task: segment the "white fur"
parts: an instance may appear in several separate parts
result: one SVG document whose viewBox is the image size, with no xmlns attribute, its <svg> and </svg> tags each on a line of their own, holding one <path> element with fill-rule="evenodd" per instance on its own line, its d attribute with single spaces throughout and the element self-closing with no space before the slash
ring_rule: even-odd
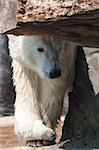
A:
<svg viewBox="0 0 99 150">
<path fill-rule="evenodd" d="M 15 124 L 16 132 L 25 140 L 53 140 L 54 129 L 56 124 L 57 119 L 60 117 L 65 93 L 68 93 L 68 91 L 72 90 L 72 84 L 74 76 L 75 60 L 75 51 L 76 47 L 74 44 L 65 42 L 64 40 L 57 38 L 59 37 L 45 36 L 18 36 L 20 37 L 10 35 L 9 38 L 9 43 L 10 53 L 13 59 L 12 65 L 13 67 L 13 76 L 14 84 L 16 87 L 16 91 L 15 114 Z M 55 58 L 59 64 L 62 71 L 62 76 L 56 79 L 51 79 L 47 78 L 44 72 L 44 71 L 48 71 L 49 72 L 54 61 Z M 42 53 L 40 55 L 37 51 L 38 46 L 44 48 L 46 55 Z"/>
</svg>

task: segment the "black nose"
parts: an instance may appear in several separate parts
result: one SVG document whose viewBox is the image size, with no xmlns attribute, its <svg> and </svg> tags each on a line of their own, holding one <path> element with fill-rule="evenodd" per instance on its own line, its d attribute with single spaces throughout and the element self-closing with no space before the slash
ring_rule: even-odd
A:
<svg viewBox="0 0 99 150">
<path fill-rule="evenodd" d="M 59 78 L 57 77 L 61 76 L 61 70 L 59 69 L 55 70 L 57 69 L 52 69 L 52 71 L 50 73 L 50 78 Z"/>
</svg>

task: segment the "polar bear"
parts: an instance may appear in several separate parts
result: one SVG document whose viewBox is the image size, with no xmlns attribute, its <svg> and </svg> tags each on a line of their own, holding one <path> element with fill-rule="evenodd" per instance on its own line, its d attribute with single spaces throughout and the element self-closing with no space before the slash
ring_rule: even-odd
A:
<svg viewBox="0 0 99 150">
<path fill-rule="evenodd" d="M 57 119 L 59 119 L 61 114 L 63 104 L 64 96 L 67 93 L 72 90 L 72 83 L 73 83 L 75 67 L 76 47 L 73 43 L 69 43 L 59 37 L 55 36 L 44 35 L 42 36 L 38 35 L 28 36 L 19 36 L 9 35 L 9 44 L 10 54 L 12 58 L 13 76 L 14 83 L 16 91 L 15 112 L 15 131 L 24 141 L 28 141 L 30 143 L 40 141 L 47 143 L 44 141 L 50 142 L 55 139 L 55 127 L 57 123 Z"/>
</svg>

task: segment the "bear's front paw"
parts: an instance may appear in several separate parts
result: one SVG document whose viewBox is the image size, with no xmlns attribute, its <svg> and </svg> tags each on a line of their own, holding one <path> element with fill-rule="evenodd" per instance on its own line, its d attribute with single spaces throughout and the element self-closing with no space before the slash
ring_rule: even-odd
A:
<svg viewBox="0 0 99 150">
<path fill-rule="evenodd" d="M 48 129 L 45 125 L 45 131 L 42 130 L 42 136 L 41 140 L 46 140 L 51 141 L 55 140 L 55 134 L 53 130 L 49 128 Z"/>
<path fill-rule="evenodd" d="M 29 145 L 34 146 L 49 145 L 51 142 L 51 144 L 54 143 L 55 139 L 55 133 L 52 129 L 45 126 L 42 122 L 38 121 L 35 121 L 37 122 L 33 122 L 35 123 L 31 125 L 32 124 L 28 124 L 28 126 L 24 126 L 24 127 L 23 129 L 22 125 L 22 123 L 20 127 L 21 127 L 20 129 L 16 127 L 17 134 L 20 135 L 21 138 L 24 139 L 28 146 Z"/>
<path fill-rule="evenodd" d="M 35 139 L 35 140 L 29 140 L 29 141 L 26 141 L 26 146 L 30 146 L 30 147 L 40 147 L 40 146 L 48 146 L 49 145 L 55 144 L 55 138 L 57 138 L 55 137 L 55 134 L 52 129 L 50 129 L 46 127 L 45 131 L 42 130 L 42 138 L 40 138 L 40 140 L 37 140 Z M 38 138 L 39 139 L 39 138 Z"/>
</svg>

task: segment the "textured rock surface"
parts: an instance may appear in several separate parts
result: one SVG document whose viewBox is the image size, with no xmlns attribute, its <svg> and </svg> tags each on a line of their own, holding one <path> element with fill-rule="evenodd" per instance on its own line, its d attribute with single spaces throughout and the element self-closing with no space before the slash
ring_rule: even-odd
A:
<svg viewBox="0 0 99 150">
<path fill-rule="evenodd" d="M 16 6 L 15 1 L 17 0 L 0 0 L 0 33 L 2 33 L 8 30 L 12 29 L 16 27 L 16 22 L 17 24 L 16 19 Z"/>
<path fill-rule="evenodd" d="M 38 0 L 8 0 L 0 1 L 0 2 L 0 14 L 1 18 L 0 25 L 0 33 L 4 32 L 9 31 L 9 33 L 18 34 L 27 34 L 25 35 L 34 34 L 56 34 L 69 41 L 75 42 L 79 45 L 88 46 L 99 47 L 99 43 L 97 39 L 99 38 L 99 1 L 97 0 L 45 0 L 47 1 L 42 0 L 36 1 Z"/>
<path fill-rule="evenodd" d="M 9 55 L 8 44 L 8 40 L 6 35 L 0 35 L 0 115 L 9 115 L 13 114 L 14 110 L 14 90 L 12 82 L 12 78 L 11 63 L 11 59 Z"/>
<path fill-rule="evenodd" d="M 87 1 L 83 0 L 45 0 L 47 1 L 43 0 L 28 0 L 26 1 L 22 0 L 18 0 L 17 11 L 17 16 L 18 20 L 26 22 L 29 21 L 42 21 L 44 20 L 57 18 L 58 20 L 58 17 L 70 16 L 74 14 L 86 11 L 93 10 L 97 8 L 98 8 L 98 1 L 96 0 L 89 0 L 91 1 L 85 0 Z"/>
<path fill-rule="evenodd" d="M 69 110 L 67 116 L 65 120 L 65 124 L 63 129 L 64 133 L 63 131 L 62 141 L 63 140 L 69 139 L 70 141 L 63 146 L 64 148 L 71 149 L 96 149 L 94 148 L 99 149 L 99 107 L 99 93 L 98 93 L 95 95 L 92 85 L 89 78 L 88 71 L 88 66 L 86 62 L 85 56 L 83 51 L 82 48 L 79 48 L 78 53 L 76 64 L 76 71 L 74 83 L 74 87 L 73 92 L 72 91 L 69 95 Z M 96 77 L 97 84 L 99 85 L 99 83 Z M 89 51 L 93 51 L 94 49 L 93 50 L 89 50 Z M 88 52 L 87 55 L 88 57 Z"/>
</svg>

